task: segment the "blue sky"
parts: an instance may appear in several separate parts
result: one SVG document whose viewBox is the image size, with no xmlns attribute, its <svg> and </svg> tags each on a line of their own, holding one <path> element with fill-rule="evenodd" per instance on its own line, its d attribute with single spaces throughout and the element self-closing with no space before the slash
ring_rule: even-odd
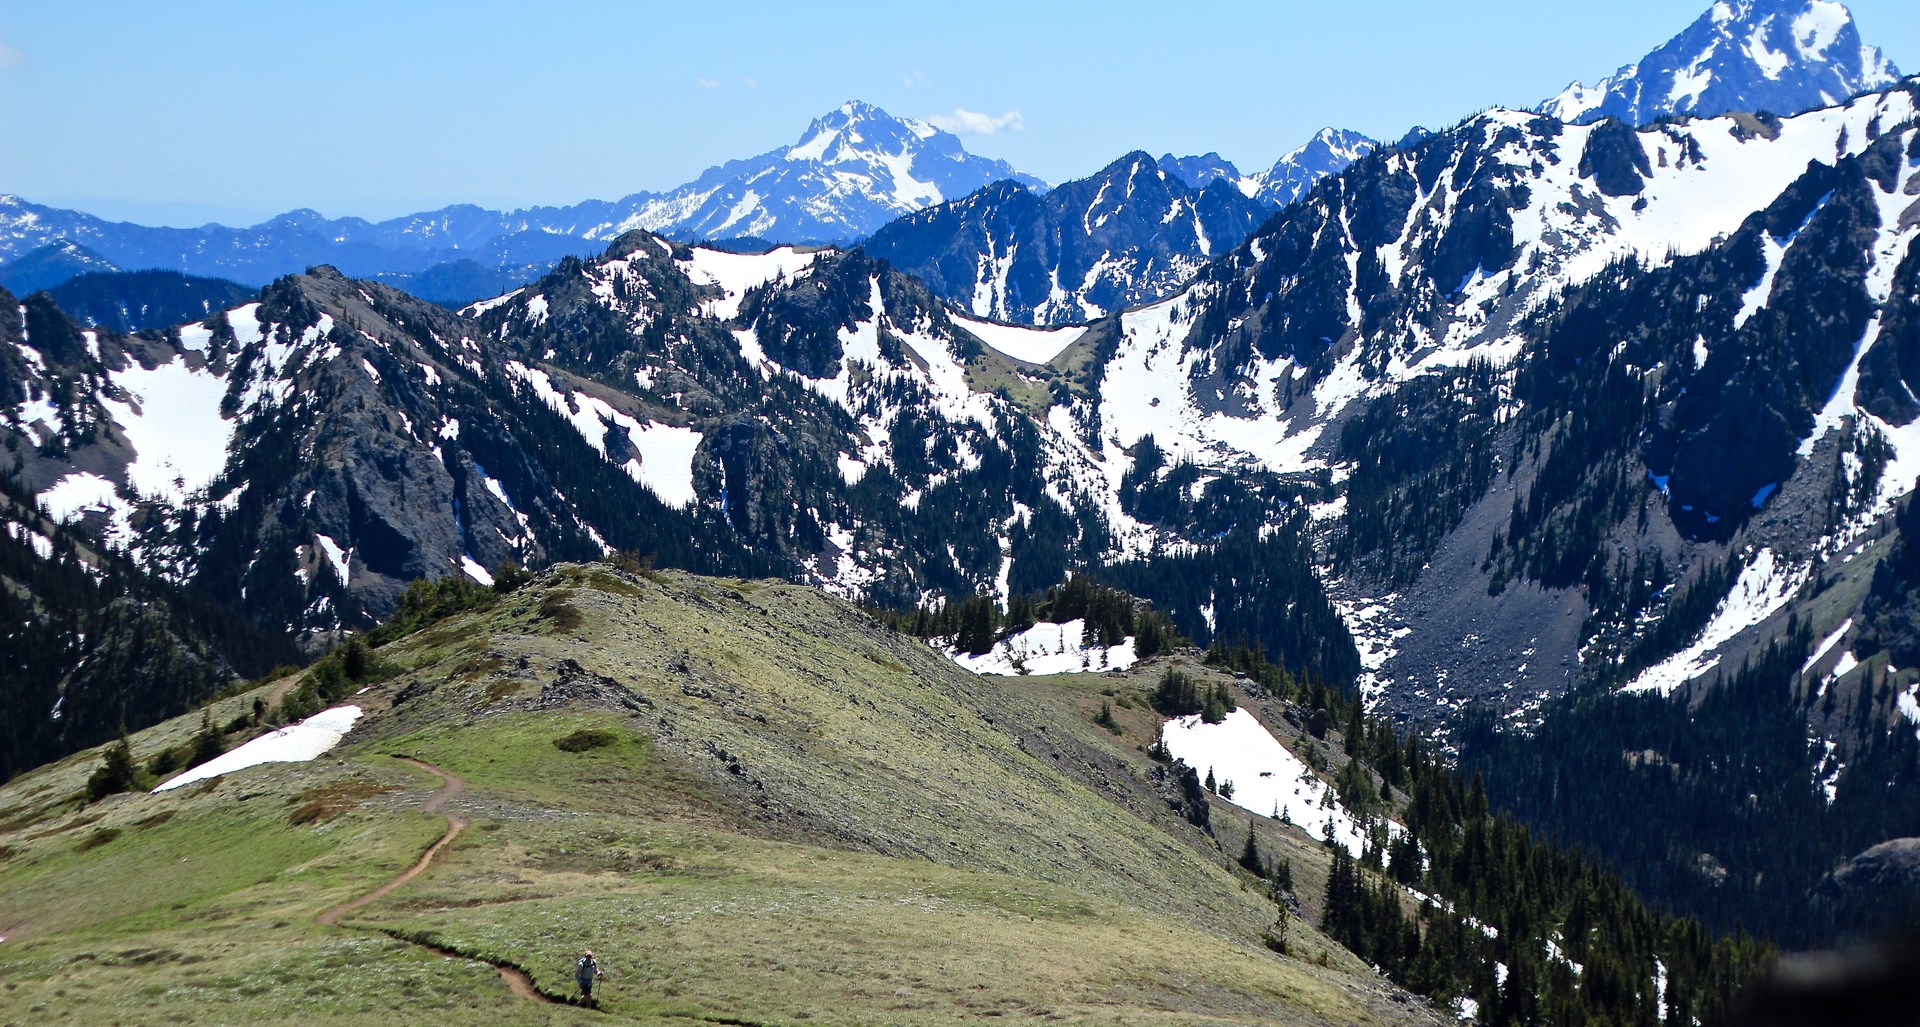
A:
<svg viewBox="0 0 1920 1027">
<path fill-rule="evenodd" d="M 905 115 L 975 122 L 966 146 L 1054 182 L 1086 175 L 1131 149 L 1187 154 L 1213 150 L 1253 170 L 1330 124 L 1392 139 L 1414 124 L 1446 125 L 1491 104 L 1531 105 L 1576 78 L 1592 81 L 1676 34 L 1707 7 L 1705 0 L 1628 0 L 1573 6 L 1530 0 L 1157 3 L 947 3 L 930 10 L 898 3 L 612 2 L 127 2 L 0 0 L 0 192 L 148 223 L 251 222 L 294 206 L 378 218 L 465 201 L 497 208 L 607 198 L 680 184 L 711 165 L 794 142 L 811 118 L 854 97 Z M 1906 71 L 1920 70 L 1920 4 L 1910 0 L 1853 0 L 1862 32 Z"/>
</svg>

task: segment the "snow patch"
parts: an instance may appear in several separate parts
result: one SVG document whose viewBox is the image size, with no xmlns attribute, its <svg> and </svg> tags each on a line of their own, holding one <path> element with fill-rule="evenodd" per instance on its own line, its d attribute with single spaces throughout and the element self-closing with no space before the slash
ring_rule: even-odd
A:
<svg viewBox="0 0 1920 1027">
<path fill-rule="evenodd" d="M 152 790 L 157 793 L 268 763 L 307 762 L 334 748 L 353 727 L 362 714 L 361 707 L 346 705 L 323 711 L 300 722 L 255 739 L 208 762 L 172 778 Z"/>
<path fill-rule="evenodd" d="M 1061 623 L 1041 623 L 1015 634 L 997 643 L 989 653 L 977 656 L 949 648 L 945 651 L 960 666 L 976 674 L 1000 676 L 1065 674 L 1127 669 L 1137 662 L 1133 637 L 1118 645 L 1109 648 L 1090 643 L 1084 619 Z"/>
<path fill-rule="evenodd" d="M 1366 846 L 1366 832 L 1339 804 L 1335 792 L 1277 740 L 1252 713 L 1243 708 L 1230 712 L 1220 724 L 1207 724 L 1198 714 L 1167 722 L 1161 737 L 1169 755 L 1193 768 L 1204 779 L 1210 772 L 1221 787 L 1231 783 L 1233 795 L 1224 800 L 1259 816 L 1280 818 L 1324 839 L 1337 842 L 1358 858 Z"/>
<path fill-rule="evenodd" d="M 461 570 L 474 580 L 483 585 L 491 587 L 494 583 L 493 575 L 489 572 L 470 555 L 463 553 L 460 562 Z"/>
<path fill-rule="evenodd" d="M 343 549 L 329 536 L 322 534 L 315 534 L 315 540 L 335 569 L 339 581 L 343 584 L 349 583 L 351 551 Z"/>
<path fill-rule="evenodd" d="M 1801 673 L 1805 674 L 1809 672 L 1828 655 L 1833 648 L 1853 627 L 1853 620 L 1849 618 L 1821 642 L 1803 666 Z"/>
<path fill-rule="evenodd" d="M 781 277 L 790 281 L 803 275 L 824 251 L 801 252 L 791 247 L 781 247 L 763 254 L 741 254 L 696 247 L 691 250 L 691 259 L 678 261 L 684 273 L 696 284 L 716 286 L 723 295 L 702 301 L 703 310 L 726 321 L 737 317 L 742 299 L 748 291 Z"/>
<path fill-rule="evenodd" d="M 684 509 L 697 499 L 694 484 L 693 461 L 704 434 L 694 429 L 654 423 L 629 429 L 629 439 L 640 454 L 638 479 L 668 505 Z"/>
<path fill-rule="evenodd" d="M 1716 609 L 1705 631 L 1692 645 L 1645 671 L 1622 690 L 1629 692 L 1657 692 L 1665 696 L 1675 689 L 1718 668 L 1722 658 L 1715 652 L 1728 642 L 1782 610 L 1811 576 L 1811 567 L 1778 558 L 1771 549 L 1762 548 L 1743 569 L 1737 582 Z"/>
</svg>

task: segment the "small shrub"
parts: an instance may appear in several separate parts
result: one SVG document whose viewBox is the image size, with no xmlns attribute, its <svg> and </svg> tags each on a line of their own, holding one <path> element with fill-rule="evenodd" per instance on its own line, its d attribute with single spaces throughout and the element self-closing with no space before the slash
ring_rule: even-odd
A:
<svg viewBox="0 0 1920 1027">
<path fill-rule="evenodd" d="M 588 574 L 584 580 L 585 584 L 597 590 L 614 594 L 637 598 L 646 596 L 644 590 L 617 575 L 601 570 L 597 570 Z"/>
<path fill-rule="evenodd" d="M 1124 732 L 1115 719 L 1111 701 L 1103 699 L 1100 712 L 1095 719 L 1095 723 L 1105 728 L 1112 734 L 1118 736 Z"/>
<path fill-rule="evenodd" d="M 555 626 L 563 630 L 572 630 L 580 625 L 583 619 L 577 608 L 570 603 L 574 592 L 564 589 L 558 589 L 545 594 L 539 606 L 539 616 L 553 622 Z"/>
<path fill-rule="evenodd" d="M 164 778 L 181 768 L 182 755 L 177 749 L 170 747 L 159 752 L 150 758 L 145 767 L 146 774 L 156 778 Z"/>
<path fill-rule="evenodd" d="M 1203 688 L 1189 676 L 1170 667 L 1164 673 L 1152 697 L 1152 706 L 1166 717 L 1180 717 L 1201 714 L 1205 723 L 1216 724 L 1224 720 L 1226 714 L 1234 711 L 1236 706 L 1225 684 L 1217 683 Z"/>
<path fill-rule="evenodd" d="M 269 719 L 278 724 L 292 723 L 306 718 L 320 711 L 320 701 L 312 681 L 308 681 L 284 696 L 276 707 Z"/>
<path fill-rule="evenodd" d="M 655 570 L 655 558 L 653 554 L 640 554 L 635 551 L 625 550 L 617 552 L 605 561 L 619 570 L 659 583 L 663 577 Z"/>
<path fill-rule="evenodd" d="M 450 616 L 490 606 L 499 598 L 493 589 L 482 585 L 463 574 L 455 574 L 433 581 L 420 579 L 411 583 L 401 599 L 399 608 L 388 622 L 368 634 L 367 643 L 376 648 Z"/>
<path fill-rule="evenodd" d="M 555 747 L 563 751 L 577 753 L 611 745 L 617 738 L 612 732 L 602 730 L 582 729 L 571 734 L 554 740 Z"/>
<path fill-rule="evenodd" d="M 533 575 L 522 567 L 517 561 L 510 558 L 501 563 L 493 572 L 493 590 L 496 594 L 505 595 L 516 591 L 532 580 Z"/>
</svg>

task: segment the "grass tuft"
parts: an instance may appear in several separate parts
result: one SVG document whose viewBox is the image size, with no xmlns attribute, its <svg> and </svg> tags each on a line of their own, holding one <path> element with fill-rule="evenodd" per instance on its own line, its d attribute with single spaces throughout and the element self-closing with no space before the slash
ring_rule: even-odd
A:
<svg viewBox="0 0 1920 1027">
<path fill-rule="evenodd" d="M 86 852 L 112 842 L 121 834 L 120 830 L 116 828 L 103 828 L 92 833 L 76 847 L 76 851 Z"/>
</svg>

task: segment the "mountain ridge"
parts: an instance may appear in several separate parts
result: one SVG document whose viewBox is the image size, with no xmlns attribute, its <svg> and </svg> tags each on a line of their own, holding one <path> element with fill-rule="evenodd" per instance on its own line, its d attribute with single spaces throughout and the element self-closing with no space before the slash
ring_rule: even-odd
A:
<svg viewBox="0 0 1920 1027">
<path fill-rule="evenodd" d="M 898 119 L 869 104 L 852 101 L 813 120 L 796 143 L 711 167 L 691 182 L 663 192 L 638 192 L 621 198 L 496 212 L 465 203 L 373 222 L 355 217 L 330 218 L 310 209 L 291 210 L 250 227 L 148 228 L 29 203 L 16 196 L 0 196 L 0 260 L 61 239 L 91 247 L 122 268 L 162 268 L 231 279 L 256 286 L 311 266 L 328 263 L 360 277 L 388 274 L 417 275 L 467 259 L 495 269 L 528 269 L 532 278 L 563 256 L 591 256 L 624 232 L 643 228 L 682 240 L 762 234 L 786 243 L 846 242 L 863 236 L 900 214 L 1007 179 L 1043 189 L 1045 184 L 1001 162 L 968 154 L 958 138 L 918 119 Z"/>
</svg>

